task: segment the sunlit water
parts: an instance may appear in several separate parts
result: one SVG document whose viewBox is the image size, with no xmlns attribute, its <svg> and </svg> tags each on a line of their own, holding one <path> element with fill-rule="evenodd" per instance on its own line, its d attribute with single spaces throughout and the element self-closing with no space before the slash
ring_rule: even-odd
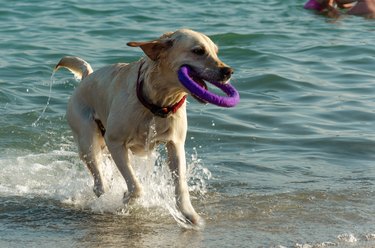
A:
<svg viewBox="0 0 375 248">
<path fill-rule="evenodd" d="M 338 20 L 331 20 L 302 9 L 303 1 L 280 0 L 260 1 L 151 1 L 147 2 L 125 1 L 2 1 L 0 12 L 0 247 L 299 247 L 375 247 L 375 128 L 375 84 L 374 73 L 375 51 L 375 22 L 361 17 L 344 17 Z M 232 82 L 241 93 L 241 103 L 233 109 L 224 109 L 209 105 L 201 105 L 190 97 L 188 105 L 189 128 L 186 146 L 190 190 L 195 208 L 205 219 L 206 224 L 204 230 L 185 229 L 176 208 L 170 175 L 163 146 L 145 158 L 131 158 L 145 189 L 145 196 L 128 207 L 122 199 L 126 186 L 110 159 L 106 159 L 104 165 L 111 191 L 97 199 L 92 191 L 93 181 L 77 154 L 77 149 L 65 119 L 66 102 L 78 83 L 69 72 L 60 71 L 54 76 L 52 90 L 50 84 L 53 67 L 63 55 L 81 56 L 97 69 L 106 64 L 137 60 L 142 54 L 139 49 L 127 47 L 126 42 L 154 39 L 164 32 L 188 27 L 208 34 L 219 46 L 221 59 L 236 70 Z"/>
</svg>

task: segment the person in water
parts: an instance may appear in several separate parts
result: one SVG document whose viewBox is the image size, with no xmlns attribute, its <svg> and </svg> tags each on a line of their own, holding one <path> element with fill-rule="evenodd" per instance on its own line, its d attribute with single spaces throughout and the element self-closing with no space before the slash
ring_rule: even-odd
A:
<svg viewBox="0 0 375 248">
<path fill-rule="evenodd" d="M 345 13 L 352 15 L 359 15 L 368 17 L 375 18 L 375 0 L 309 0 L 304 6 L 305 9 L 309 9 L 319 11 L 317 12 L 325 13 L 329 16 L 334 17 L 338 17 L 339 13 L 335 7 L 335 3 L 339 8 L 346 9 L 350 9 Z"/>
<path fill-rule="evenodd" d="M 305 3 L 304 7 L 305 9 L 314 10 L 318 12 L 326 15 L 330 17 L 338 17 L 339 15 L 339 13 L 335 7 L 335 3 L 334 0 L 309 0 L 309 1 Z"/>
<path fill-rule="evenodd" d="M 338 6 L 347 4 L 351 4 L 355 2 L 357 3 L 347 11 L 347 14 L 354 15 L 358 15 L 365 16 L 373 18 L 375 18 L 375 0 L 360 0 L 356 1 L 350 0 L 335 0 L 335 1 L 338 5 Z"/>
<path fill-rule="evenodd" d="M 305 3 L 304 8 L 307 9 L 315 10 L 320 12 L 330 8 L 333 8 L 333 0 L 309 0 L 309 1 Z"/>
</svg>

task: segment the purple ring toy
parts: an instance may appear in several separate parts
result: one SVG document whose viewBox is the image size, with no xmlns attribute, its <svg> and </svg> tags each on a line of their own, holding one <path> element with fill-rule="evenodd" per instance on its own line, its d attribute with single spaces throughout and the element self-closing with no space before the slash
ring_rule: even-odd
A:
<svg viewBox="0 0 375 248">
<path fill-rule="evenodd" d="M 179 69 L 178 73 L 178 77 L 183 86 L 184 86 L 189 90 L 191 94 L 199 99 L 213 104 L 218 106 L 225 107 L 233 107 L 238 104 L 240 99 L 238 91 L 229 83 L 225 84 L 217 82 L 209 82 L 212 84 L 221 89 L 228 96 L 220 96 L 213 93 L 209 91 L 198 83 L 193 80 L 189 75 L 190 70 L 191 70 L 188 66 L 184 65 Z"/>
</svg>

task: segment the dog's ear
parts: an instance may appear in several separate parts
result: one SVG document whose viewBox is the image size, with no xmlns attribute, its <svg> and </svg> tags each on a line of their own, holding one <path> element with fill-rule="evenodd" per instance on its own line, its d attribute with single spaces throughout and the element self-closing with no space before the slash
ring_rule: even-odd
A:
<svg viewBox="0 0 375 248">
<path fill-rule="evenodd" d="M 144 52 L 151 60 L 156 61 L 161 53 L 163 51 L 173 46 L 173 40 L 169 39 L 159 39 L 161 40 L 156 40 L 145 42 L 128 42 L 127 45 L 133 47 L 140 47 Z"/>
</svg>

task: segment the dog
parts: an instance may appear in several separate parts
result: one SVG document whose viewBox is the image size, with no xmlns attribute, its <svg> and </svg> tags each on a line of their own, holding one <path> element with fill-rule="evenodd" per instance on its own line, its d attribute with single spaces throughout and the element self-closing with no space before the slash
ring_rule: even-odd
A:
<svg viewBox="0 0 375 248">
<path fill-rule="evenodd" d="M 130 63 L 121 63 L 110 65 L 94 71 L 88 63 L 81 58 L 68 56 L 62 58 L 56 66 L 55 71 L 62 67 L 67 68 L 82 80 L 73 93 L 68 103 L 66 117 L 76 140 L 81 158 L 87 166 L 94 179 L 94 193 L 99 197 L 109 188 L 100 168 L 104 149 L 108 150 L 115 164 L 126 182 L 128 190 L 124 197 L 127 201 L 142 196 L 142 187 L 136 176 L 129 159 L 129 154 L 145 155 L 154 149 L 157 144 L 164 143 L 168 153 L 168 163 L 175 186 L 175 194 L 177 206 L 185 218 L 185 222 L 198 226 L 202 224 L 203 220 L 197 213 L 191 204 L 186 175 L 186 165 L 184 145 L 187 131 L 186 98 L 189 92 L 179 81 L 177 73 L 180 67 L 188 64 L 194 72 L 194 77 L 201 80 L 227 83 L 234 70 L 221 61 L 218 57 L 218 48 L 209 37 L 201 33 L 187 29 L 181 29 L 174 32 L 165 33 L 159 38 L 151 41 L 126 43 L 128 46 L 141 48 L 145 55 L 138 61 Z"/>
</svg>

